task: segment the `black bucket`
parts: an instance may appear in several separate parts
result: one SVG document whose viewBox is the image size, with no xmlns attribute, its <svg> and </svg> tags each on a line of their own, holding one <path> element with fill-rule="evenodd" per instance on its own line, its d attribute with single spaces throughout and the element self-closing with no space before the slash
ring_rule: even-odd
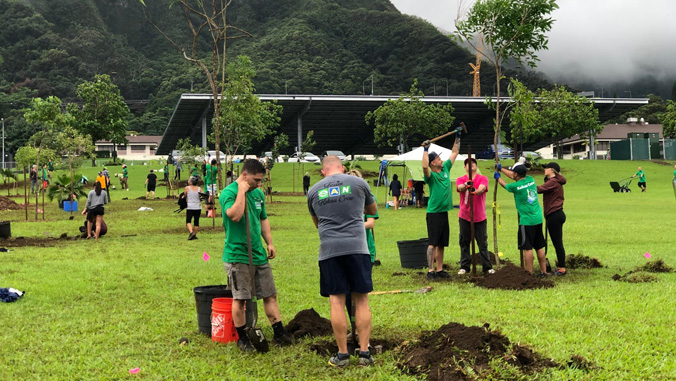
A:
<svg viewBox="0 0 676 381">
<path fill-rule="evenodd" d="M 232 295 L 231 291 L 226 289 L 227 285 L 213 285 L 211 286 L 205 286 L 195 287 L 193 290 L 195 295 L 199 332 L 211 337 L 211 326 L 212 300 L 215 298 L 220 298 L 225 297 L 232 298 Z"/>
<path fill-rule="evenodd" d="M 428 238 L 422 238 L 417 240 L 403 241 L 397 241 L 400 257 L 401 266 L 405 268 L 422 268 L 428 266 L 427 257 Z"/>
<path fill-rule="evenodd" d="M 0 224 L 0 238 L 4 239 L 11 238 L 11 232 L 10 221 L 1 221 Z"/>
</svg>

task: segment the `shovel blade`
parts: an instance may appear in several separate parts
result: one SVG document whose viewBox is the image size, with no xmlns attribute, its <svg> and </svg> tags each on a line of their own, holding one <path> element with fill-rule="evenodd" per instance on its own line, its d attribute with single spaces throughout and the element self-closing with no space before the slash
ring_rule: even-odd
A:
<svg viewBox="0 0 676 381">
<path fill-rule="evenodd" d="M 247 337 L 253 346 L 257 351 L 261 353 L 265 353 L 269 351 L 269 344 L 263 333 L 261 329 L 256 327 L 251 328 L 247 328 L 246 331 Z"/>
</svg>

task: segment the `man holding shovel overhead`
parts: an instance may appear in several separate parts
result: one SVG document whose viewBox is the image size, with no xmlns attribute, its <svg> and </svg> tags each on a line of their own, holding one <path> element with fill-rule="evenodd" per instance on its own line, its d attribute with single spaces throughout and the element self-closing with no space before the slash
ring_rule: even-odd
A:
<svg viewBox="0 0 676 381">
<path fill-rule="evenodd" d="M 247 335 L 247 325 L 244 308 L 247 299 L 263 298 L 264 309 L 274 331 L 273 341 L 281 345 L 289 345 L 293 343 L 293 339 L 284 329 L 276 296 L 277 293 L 271 269 L 268 260 L 275 258 L 276 251 L 272 241 L 271 230 L 265 209 L 265 196 L 259 187 L 265 175 L 265 169 L 261 163 L 253 159 L 246 159 L 242 167 L 242 171 L 238 179 L 223 190 L 219 197 L 221 210 L 225 211 L 223 218 L 226 234 L 223 260 L 234 299 L 232 309 L 233 321 L 239 337 L 237 344 L 241 352 L 251 352 L 255 350 Z M 253 270 L 249 267 L 249 252 L 248 235 L 250 240 Z M 251 286 L 251 271 L 255 274 L 255 291 Z M 267 244 L 267 251 L 262 247 L 261 235 Z M 247 218 L 249 222 L 249 236 L 246 224 Z"/>
<path fill-rule="evenodd" d="M 440 278 L 450 278 L 449 274 L 443 269 L 444 248 L 448 246 L 450 231 L 448 217 L 448 211 L 452 209 L 450 170 L 459 152 L 460 146 L 460 132 L 462 128 L 458 127 L 450 158 L 443 163 L 437 152 L 428 152 L 431 143 L 430 139 L 422 143 L 424 149 L 422 161 L 422 165 L 424 176 L 424 181 L 428 184 L 430 191 L 428 202 L 426 218 L 428 237 L 428 247 L 427 251 L 428 265 L 427 280 L 433 280 Z"/>
<path fill-rule="evenodd" d="M 367 294 L 373 290 L 371 275 L 372 266 L 365 233 L 364 215 L 376 215 L 377 207 L 368 185 L 364 179 L 344 174 L 344 168 L 338 156 L 329 155 L 322 160 L 322 173 L 325 177 L 311 188 L 308 193 L 308 206 L 313 222 L 318 229 L 320 241 L 319 258 L 320 280 L 320 294 L 325 297 L 329 297 L 331 308 L 331 322 L 339 352 L 329 360 L 329 366 L 344 367 L 348 365 L 350 356 L 347 347 L 347 322 L 345 310 L 346 294 L 350 293 L 355 306 L 355 320 L 359 343 L 358 365 L 369 366 L 375 362 L 368 349 L 371 330 L 371 314 Z"/>
<path fill-rule="evenodd" d="M 472 262 L 470 251 L 471 239 L 471 221 L 474 221 L 474 236 L 479 248 L 479 252 L 484 274 L 492 274 L 496 272 L 492 268 L 488 251 L 487 234 L 487 224 L 485 203 L 486 195 L 488 191 L 488 178 L 477 173 L 477 161 L 473 158 L 467 158 L 464 162 L 465 170 L 467 174 L 456 179 L 456 187 L 460 197 L 459 224 L 459 241 L 461 252 L 460 269 L 457 275 L 464 275 L 470 272 L 470 266 Z M 472 195 L 473 208 L 470 208 L 470 194 Z"/>
</svg>

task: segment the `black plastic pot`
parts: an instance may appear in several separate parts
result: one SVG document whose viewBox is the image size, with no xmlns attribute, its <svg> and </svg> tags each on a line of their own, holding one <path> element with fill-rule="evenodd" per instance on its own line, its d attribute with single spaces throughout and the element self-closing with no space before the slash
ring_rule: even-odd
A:
<svg viewBox="0 0 676 381">
<path fill-rule="evenodd" d="M 422 238 L 417 240 L 401 241 L 397 241 L 397 245 L 399 250 L 401 266 L 405 268 L 422 268 L 428 266 L 427 259 L 428 238 Z"/>
<path fill-rule="evenodd" d="M 226 289 L 227 285 L 213 285 L 209 286 L 202 286 L 193 288 L 196 302 L 197 316 L 199 332 L 211 337 L 211 327 L 212 299 L 217 298 L 227 297 L 232 298 L 232 294 L 231 291 Z"/>
<path fill-rule="evenodd" d="M 0 224 L 0 238 L 7 239 L 7 238 L 11 238 L 11 230 L 10 221 L 1 221 Z"/>
</svg>

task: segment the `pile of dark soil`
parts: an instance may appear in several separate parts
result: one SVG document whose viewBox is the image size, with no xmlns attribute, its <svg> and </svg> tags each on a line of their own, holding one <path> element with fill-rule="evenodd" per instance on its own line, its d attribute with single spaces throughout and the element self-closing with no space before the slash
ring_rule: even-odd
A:
<svg viewBox="0 0 676 381">
<path fill-rule="evenodd" d="M 642 266 L 638 267 L 635 271 L 644 271 L 654 273 L 669 273 L 674 271 L 673 267 L 670 266 L 664 263 L 662 259 L 657 260 L 648 262 Z"/>
<path fill-rule="evenodd" d="M 566 262 L 566 267 L 572 269 L 583 269 L 602 268 L 603 266 L 600 261 L 596 258 L 592 258 L 581 254 L 574 254 L 566 256 Z"/>
<path fill-rule="evenodd" d="M 496 363 L 503 363 L 514 367 L 524 374 L 532 374 L 546 368 L 559 367 L 557 363 L 550 359 L 544 358 L 530 349 L 516 344 L 511 344 L 509 339 L 497 331 L 491 330 L 488 323 L 481 327 L 470 327 L 457 323 L 449 323 L 432 332 L 423 332 L 418 341 L 406 345 L 402 348 L 397 367 L 411 375 L 418 376 L 426 375 L 427 380 L 457 380 L 499 378 L 499 374 L 493 374 Z"/>
<path fill-rule="evenodd" d="M 331 324 L 329 319 L 323 318 L 312 308 L 298 312 L 296 316 L 290 321 L 286 327 L 286 330 L 295 337 L 311 337 L 331 335 L 333 332 Z"/>
<path fill-rule="evenodd" d="M 616 281 L 622 281 L 630 283 L 649 283 L 658 281 L 657 277 L 649 273 L 642 271 L 636 271 L 634 272 L 630 272 L 623 275 L 616 274 L 611 278 Z"/>
<path fill-rule="evenodd" d="M 507 263 L 493 274 L 485 277 L 479 277 L 470 279 L 475 285 L 486 288 L 493 289 L 518 290 L 523 290 L 545 288 L 549 288 L 554 286 L 553 281 L 540 279 L 521 268 L 511 264 Z"/>
<path fill-rule="evenodd" d="M 9 210 L 17 210 L 24 209 L 24 206 L 16 203 L 15 201 L 8 197 L 4 196 L 0 196 L 0 211 Z"/>
</svg>

